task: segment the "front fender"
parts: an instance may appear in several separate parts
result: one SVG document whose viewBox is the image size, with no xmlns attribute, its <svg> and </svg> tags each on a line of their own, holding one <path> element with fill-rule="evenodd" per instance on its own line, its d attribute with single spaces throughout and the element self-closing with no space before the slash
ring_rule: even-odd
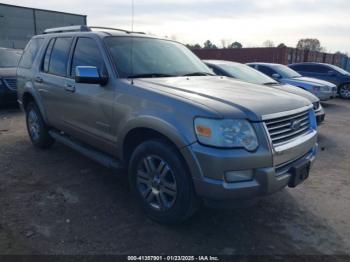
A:
<svg viewBox="0 0 350 262">
<path fill-rule="evenodd" d="M 121 129 L 118 133 L 118 138 L 117 142 L 118 154 L 123 160 L 123 145 L 126 138 L 130 131 L 139 128 L 145 128 L 150 129 L 159 133 L 166 137 L 176 145 L 179 149 L 183 148 L 192 143 L 196 141 L 196 139 L 192 130 L 192 122 L 190 127 L 186 127 L 179 125 L 175 125 L 163 119 L 152 116 L 141 116 L 127 122 Z"/>
</svg>

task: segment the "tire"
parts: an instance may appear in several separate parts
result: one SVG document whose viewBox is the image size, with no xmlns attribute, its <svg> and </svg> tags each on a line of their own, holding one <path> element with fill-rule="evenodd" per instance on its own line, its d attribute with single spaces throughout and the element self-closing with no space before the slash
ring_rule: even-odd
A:
<svg viewBox="0 0 350 262">
<path fill-rule="evenodd" d="M 26 108 L 26 121 L 27 129 L 28 133 L 33 145 L 39 148 L 45 149 L 50 147 L 54 144 L 54 140 L 49 134 L 49 129 L 45 123 L 42 117 L 41 113 L 39 109 L 35 103 L 31 102 Z"/>
<path fill-rule="evenodd" d="M 191 217 L 195 212 L 199 205 L 199 201 L 194 191 L 191 176 L 185 163 L 177 149 L 173 146 L 165 141 L 161 140 L 151 140 L 142 143 L 136 148 L 131 157 L 129 164 L 129 176 L 130 188 L 138 203 L 145 212 L 151 219 L 163 224 L 173 224 L 182 222 Z"/>
<path fill-rule="evenodd" d="M 350 99 L 350 83 L 348 83 L 341 85 L 339 88 L 339 94 L 341 98 L 346 99 Z"/>
</svg>

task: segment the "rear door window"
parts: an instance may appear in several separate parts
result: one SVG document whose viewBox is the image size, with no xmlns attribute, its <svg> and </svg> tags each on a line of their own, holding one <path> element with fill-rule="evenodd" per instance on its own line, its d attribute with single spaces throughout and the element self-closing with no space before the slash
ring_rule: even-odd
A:
<svg viewBox="0 0 350 262">
<path fill-rule="evenodd" d="M 34 38 L 30 40 L 30 41 L 27 45 L 22 56 L 18 66 L 22 68 L 26 68 L 29 69 L 31 68 L 34 61 L 42 44 L 43 40 L 43 38 Z"/>
<path fill-rule="evenodd" d="M 300 71 L 316 73 L 326 73 L 330 70 L 327 67 L 319 65 L 303 65 L 302 71 L 301 69 Z"/>
<path fill-rule="evenodd" d="M 52 50 L 50 50 L 50 45 L 46 52 L 46 54 L 44 60 L 44 72 L 47 68 L 46 72 L 52 74 L 60 76 L 67 76 L 67 69 L 70 50 L 72 42 L 72 38 L 70 37 L 58 37 L 60 38 L 56 38 L 55 42 L 53 44 Z M 45 62 L 48 58 L 46 56 L 50 56 L 48 66 L 46 61 L 46 68 L 45 67 Z"/>
</svg>

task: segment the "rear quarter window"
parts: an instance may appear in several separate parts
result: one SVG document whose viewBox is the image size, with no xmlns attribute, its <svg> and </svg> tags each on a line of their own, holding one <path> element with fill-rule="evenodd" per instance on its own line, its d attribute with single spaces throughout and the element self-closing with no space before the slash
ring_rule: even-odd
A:
<svg viewBox="0 0 350 262">
<path fill-rule="evenodd" d="M 30 41 L 27 45 L 21 58 L 18 66 L 21 68 L 25 68 L 29 69 L 31 68 L 36 57 L 38 53 L 43 42 L 43 38 L 34 38 L 30 40 Z"/>
</svg>

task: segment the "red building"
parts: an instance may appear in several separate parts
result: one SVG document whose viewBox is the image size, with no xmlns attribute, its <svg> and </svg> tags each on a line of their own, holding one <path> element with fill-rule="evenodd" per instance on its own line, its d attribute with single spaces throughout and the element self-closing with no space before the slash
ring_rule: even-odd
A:
<svg viewBox="0 0 350 262">
<path fill-rule="evenodd" d="M 212 59 L 233 61 L 242 63 L 255 62 L 263 62 L 285 64 L 285 65 L 293 63 L 306 62 L 316 62 L 333 64 L 342 67 L 345 56 L 341 54 L 332 54 L 313 51 L 306 51 L 294 48 L 286 47 L 274 47 L 270 48 L 245 48 L 223 49 L 194 49 L 192 50 L 199 58 L 204 59 Z"/>
</svg>

